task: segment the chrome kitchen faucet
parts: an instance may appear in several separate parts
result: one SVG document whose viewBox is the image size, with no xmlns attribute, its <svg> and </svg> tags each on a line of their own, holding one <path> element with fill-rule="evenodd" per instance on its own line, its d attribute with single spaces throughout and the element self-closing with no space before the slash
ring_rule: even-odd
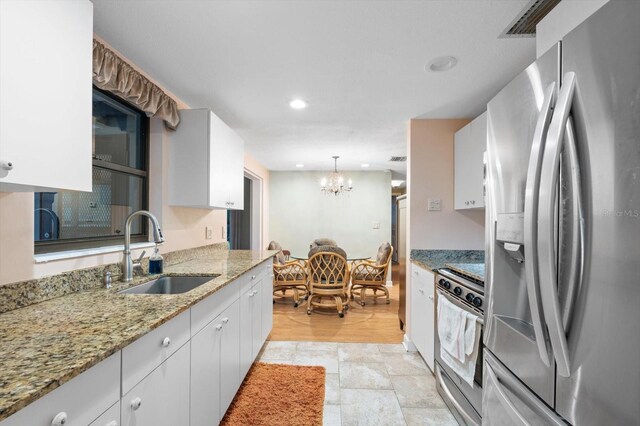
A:
<svg viewBox="0 0 640 426">
<path fill-rule="evenodd" d="M 144 210 L 140 210 L 132 213 L 127 217 L 125 224 L 125 241 L 123 254 L 124 256 L 122 266 L 122 282 L 128 282 L 132 281 L 134 269 L 141 269 L 141 261 L 146 251 L 143 251 L 140 257 L 135 261 L 132 260 L 130 246 L 130 232 L 131 224 L 134 218 L 139 215 L 144 215 L 148 217 L 152 224 L 154 241 L 157 245 L 165 242 L 157 219 L 151 212 Z"/>
</svg>

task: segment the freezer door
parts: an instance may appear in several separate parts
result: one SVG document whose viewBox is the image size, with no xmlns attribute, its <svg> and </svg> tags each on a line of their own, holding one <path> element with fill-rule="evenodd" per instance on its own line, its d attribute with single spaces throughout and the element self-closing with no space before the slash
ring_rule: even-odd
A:
<svg viewBox="0 0 640 426">
<path fill-rule="evenodd" d="M 509 369 L 551 406 L 554 400 L 554 364 L 547 341 L 536 282 L 535 231 L 536 219 L 530 215 L 535 212 L 536 188 L 543 148 L 542 143 L 550 119 L 559 71 L 559 47 L 554 47 L 519 75 L 492 99 L 487 106 L 488 127 L 486 184 L 487 196 L 485 208 L 486 218 L 486 286 L 488 302 L 486 306 L 484 343 Z"/>
<path fill-rule="evenodd" d="M 584 258 L 579 285 L 569 292 L 560 267 L 558 283 L 560 313 L 567 353 L 568 374 L 557 374 L 556 411 L 571 423 L 578 425 L 630 425 L 640 423 L 640 333 L 638 329 L 640 325 L 640 73 L 640 1 L 611 1 L 563 39 L 562 73 L 575 79 L 575 88 L 571 100 L 571 115 L 574 126 L 581 182 L 584 222 Z M 565 193 L 560 199 L 572 199 L 571 193 Z"/>
<path fill-rule="evenodd" d="M 483 415 L 482 426 L 524 426 L 543 425 L 566 426 L 566 423 L 528 389 L 513 375 L 491 354 L 489 350 L 485 349 L 484 354 Z"/>
</svg>

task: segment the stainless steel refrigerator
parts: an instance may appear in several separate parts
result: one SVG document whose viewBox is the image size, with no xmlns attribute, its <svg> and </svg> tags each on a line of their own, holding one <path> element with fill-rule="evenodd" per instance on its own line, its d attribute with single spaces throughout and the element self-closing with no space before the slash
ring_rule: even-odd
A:
<svg viewBox="0 0 640 426">
<path fill-rule="evenodd" d="M 483 425 L 504 425 L 572 424 L 577 425 L 639 425 L 640 417 L 640 1 L 616 0 L 609 2 L 506 86 L 488 105 L 488 115 L 486 228 L 487 232 L 486 265 L 487 306 L 485 313 L 483 397 Z"/>
</svg>

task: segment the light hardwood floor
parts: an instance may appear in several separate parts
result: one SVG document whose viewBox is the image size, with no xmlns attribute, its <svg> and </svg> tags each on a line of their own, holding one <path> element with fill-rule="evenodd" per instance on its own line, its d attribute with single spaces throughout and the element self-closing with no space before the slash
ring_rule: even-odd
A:
<svg viewBox="0 0 640 426">
<path fill-rule="evenodd" d="M 377 343 L 402 343 L 403 333 L 399 327 L 398 311 L 399 303 L 399 285 L 395 283 L 390 289 L 391 304 L 387 305 L 382 297 L 376 304 L 371 297 L 367 298 L 367 304 L 363 307 L 353 300 L 344 318 L 339 318 L 336 311 L 328 311 L 321 313 L 314 311 L 311 316 L 306 314 L 306 306 L 294 308 L 292 302 L 287 304 L 275 303 L 274 308 L 274 315 L 273 328 L 268 340 L 281 341 L 311 341 L 334 342 Z"/>
</svg>

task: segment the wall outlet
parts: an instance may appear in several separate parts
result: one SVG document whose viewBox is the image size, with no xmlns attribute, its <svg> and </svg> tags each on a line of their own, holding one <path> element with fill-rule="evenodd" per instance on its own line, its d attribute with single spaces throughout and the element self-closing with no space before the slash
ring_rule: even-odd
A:
<svg viewBox="0 0 640 426">
<path fill-rule="evenodd" d="M 373 222 L 372 227 L 374 229 L 380 229 L 380 222 Z"/>
<path fill-rule="evenodd" d="M 428 201 L 428 211 L 441 211 L 442 207 L 442 200 L 438 198 L 429 198 Z"/>
<path fill-rule="evenodd" d="M 210 226 L 206 226 L 205 229 L 205 239 L 209 240 L 213 238 L 213 228 Z"/>
</svg>

